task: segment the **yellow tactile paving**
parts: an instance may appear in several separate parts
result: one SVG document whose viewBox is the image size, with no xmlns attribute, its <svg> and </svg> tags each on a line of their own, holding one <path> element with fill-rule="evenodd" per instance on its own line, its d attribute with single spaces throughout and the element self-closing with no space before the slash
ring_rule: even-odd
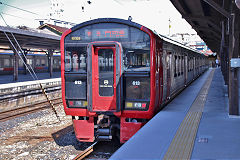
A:
<svg viewBox="0 0 240 160">
<path fill-rule="evenodd" d="M 186 116 L 182 122 L 175 135 L 163 159 L 166 160 L 186 160 L 191 158 L 192 151 L 198 128 L 201 119 L 204 106 L 207 96 L 213 77 L 215 70 L 216 69 L 212 70 L 207 80 L 204 85 L 201 89 L 197 97 L 192 105 L 189 110 Z"/>
</svg>

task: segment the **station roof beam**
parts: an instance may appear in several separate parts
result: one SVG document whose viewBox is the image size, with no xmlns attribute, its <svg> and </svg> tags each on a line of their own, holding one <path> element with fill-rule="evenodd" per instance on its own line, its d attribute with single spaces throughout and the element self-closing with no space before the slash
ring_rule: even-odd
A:
<svg viewBox="0 0 240 160">
<path fill-rule="evenodd" d="M 3 45 L 9 46 L 9 41 L 6 37 L 4 33 L 5 32 L 7 33 L 12 41 L 14 41 L 13 38 L 10 33 L 13 33 L 16 38 L 21 46 L 21 47 L 30 48 L 52 49 L 56 49 L 59 50 L 60 48 L 60 36 L 53 35 L 45 33 L 43 32 L 45 31 L 34 31 L 19 29 L 17 29 L 9 27 L 0 26 L 0 44 Z"/>
<path fill-rule="evenodd" d="M 229 108 L 229 115 L 239 115 L 239 110 L 240 106 L 239 99 L 239 91 L 240 79 L 238 78 L 240 73 L 240 67 L 231 67 L 231 60 L 239 58 L 240 56 L 239 49 L 240 51 L 240 44 L 239 40 L 240 32 L 239 27 L 240 29 L 240 11 L 236 4 L 238 0 L 200 0 L 188 1 L 190 0 L 170 0 L 175 7 L 182 15 L 186 20 L 196 31 L 201 38 L 205 41 L 208 46 L 213 52 L 217 52 L 218 57 L 221 61 L 221 68 L 224 78 L 225 82 L 228 86 Z"/>
</svg>

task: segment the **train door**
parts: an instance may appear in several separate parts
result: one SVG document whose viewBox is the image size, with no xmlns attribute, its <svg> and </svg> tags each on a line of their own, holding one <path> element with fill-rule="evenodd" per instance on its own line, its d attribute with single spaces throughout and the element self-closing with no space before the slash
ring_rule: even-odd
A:
<svg viewBox="0 0 240 160">
<path fill-rule="evenodd" d="M 121 67 L 120 59 L 120 55 L 118 47 L 115 45 L 91 44 L 88 50 L 88 87 L 88 103 L 89 101 L 88 110 L 95 112 L 110 111 L 114 112 L 119 111 L 120 104 L 116 104 L 119 102 L 119 91 L 117 86 L 120 80 L 121 72 L 120 65 Z"/>
</svg>

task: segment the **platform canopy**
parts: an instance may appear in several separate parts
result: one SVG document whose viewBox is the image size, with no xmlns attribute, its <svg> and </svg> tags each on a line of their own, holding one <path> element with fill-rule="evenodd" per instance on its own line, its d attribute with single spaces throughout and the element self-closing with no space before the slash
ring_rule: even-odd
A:
<svg viewBox="0 0 240 160">
<path fill-rule="evenodd" d="M 8 35 L 12 42 L 15 42 L 13 36 L 12 37 L 11 32 L 15 37 L 22 48 L 31 48 L 50 49 L 59 50 L 60 48 L 60 39 L 61 37 L 57 35 L 50 34 L 45 31 L 38 30 L 34 29 L 30 29 L 24 30 L 26 29 L 20 29 L 8 27 L 0 26 L 0 46 L 10 46 L 10 43 L 4 32 Z"/>
<path fill-rule="evenodd" d="M 226 85 L 228 85 L 229 109 L 229 115 L 239 115 L 239 109 L 240 107 L 239 98 L 240 74 L 240 43 L 239 39 L 240 35 L 240 0 L 170 0 L 177 10 L 181 13 L 183 18 L 195 29 L 199 36 L 205 41 L 208 46 L 213 52 L 217 52 L 218 57 L 221 61 L 221 69 Z M 239 65 L 234 66 L 235 63 Z"/>
<path fill-rule="evenodd" d="M 230 19 L 231 13 L 235 13 L 235 20 L 239 20 L 239 11 L 240 11 L 236 6 L 234 1 L 230 0 L 171 0 L 172 3 L 175 7 L 182 15 L 182 16 L 192 27 L 198 34 L 206 43 L 213 52 L 217 52 L 218 53 L 220 52 L 222 35 L 222 23 L 225 23 L 224 27 L 227 35 L 229 32 L 229 22 L 228 20 Z"/>
</svg>

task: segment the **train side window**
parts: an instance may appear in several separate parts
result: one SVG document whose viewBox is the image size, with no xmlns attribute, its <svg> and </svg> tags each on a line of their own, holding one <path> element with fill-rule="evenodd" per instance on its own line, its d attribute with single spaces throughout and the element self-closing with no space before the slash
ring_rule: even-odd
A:
<svg viewBox="0 0 240 160">
<path fill-rule="evenodd" d="M 45 59 L 41 59 L 41 66 L 46 66 L 46 63 Z M 30 64 L 30 60 L 29 63 L 27 64 Z M 32 62 L 31 61 L 31 63 L 32 63 Z"/>
<path fill-rule="evenodd" d="M 194 66 L 193 62 L 194 64 L 193 59 L 194 58 L 191 58 L 191 71 L 193 71 Z"/>
<path fill-rule="evenodd" d="M 168 52 L 166 56 L 166 69 L 169 69 L 170 67 L 170 56 L 171 52 Z"/>
<path fill-rule="evenodd" d="M 181 56 L 178 56 L 178 76 L 180 76 L 181 72 Z"/>
<path fill-rule="evenodd" d="M 177 56 L 173 56 L 175 57 L 174 61 L 175 59 L 174 63 L 175 61 L 174 68 L 174 77 L 177 77 L 177 67 L 178 65 L 177 60 Z"/>
<path fill-rule="evenodd" d="M 40 66 L 40 59 L 36 59 L 36 66 Z"/>
<path fill-rule="evenodd" d="M 23 67 L 23 61 L 20 59 L 18 63 L 19 65 L 19 67 Z"/>
<path fill-rule="evenodd" d="M 190 71 L 192 71 L 192 58 L 190 56 Z"/>
<path fill-rule="evenodd" d="M 189 73 L 191 70 L 191 58 L 189 56 L 189 65 L 188 63 Z"/>
<path fill-rule="evenodd" d="M 9 67 L 10 65 L 10 60 L 8 59 L 4 59 L 4 67 Z"/>
<path fill-rule="evenodd" d="M 32 65 L 32 61 L 33 63 L 32 59 L 27 58 L 29 59 L 27 59 L 27 64 L 30 65 Z"/>
<path fill-rule="evenodd" d="M 182 67 L 181 65 L 182 70 L 181 74 L 183 75 L 184 69 L 184 56 L 182 56 L 182 61 L 181 59 L 182 63 Z"/>
<path fill-rule="evenodd" d="M 156 58 L 156 72 L 160 71 L 159 70 L 159 63 L 158 65 L 159 62 L 158 49 L 157 49 L 155 54 Z"/>
</svg>

